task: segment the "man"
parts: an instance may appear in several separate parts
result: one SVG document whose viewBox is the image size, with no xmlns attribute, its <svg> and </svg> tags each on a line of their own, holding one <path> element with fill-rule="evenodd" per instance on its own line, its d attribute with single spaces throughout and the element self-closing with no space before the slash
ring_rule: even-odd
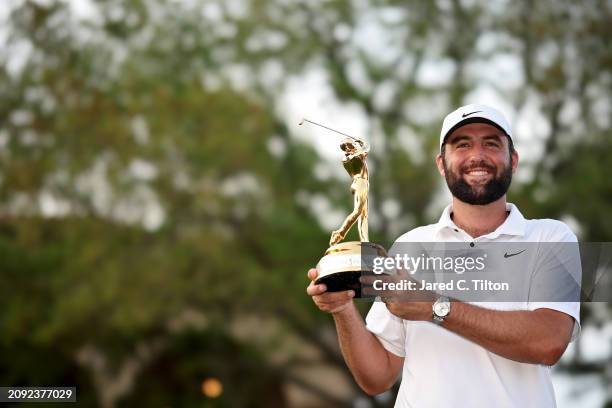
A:
<svg viewBox="0 0 612 408">
<path fill-rule="evenodd" d="M 367 394 L 377 395 L 394 385 L 402 369 L 402 379 L 395 407 L 551 407 L 556 405 L 550 377 L 550 367 L 558 361 L 569 343 L 579 333 L 579 302 L 525 302 L 519 307 L 493 303 L 487 308 L 441 296 L 431 301 L 408 301 L 390 300 L 374 303 L 364 323 L 352 301 L 353 291 L 328 293 L 323 285 L 315 285 L 316 269 L 307 271 L 311 282 L 307 291 L 321 311 L 332 313 L 344 358 L 356 381 Z M 452 204 L 446 207 L 438 223 L 414 229 L 400 237 L 397 242 L 463 242 L 472 247 L 488 242 L 576 242 L 576 237 L 564 223 L 552 220 L 526 220 L 515 205 L 506 202 L 506 193 L 519 159 L 514 147 L 510 126 L 501 113 L 490 107 L 482 105 L 466 105 L 449 114 L 444 120 L 440 137 L 440 153 L 436 158 L 436 165 L 453 195 Z"/>
</svg>

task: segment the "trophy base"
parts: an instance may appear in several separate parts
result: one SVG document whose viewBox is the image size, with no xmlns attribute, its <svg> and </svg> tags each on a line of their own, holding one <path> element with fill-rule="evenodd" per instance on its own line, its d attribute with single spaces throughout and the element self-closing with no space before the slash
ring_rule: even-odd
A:
<svg viewBox="0 0 612 408">
<path fill-rule="evenodd" d="M 335 292 L 349 290 L 355 291 L 355 298 L 361 297 L 361 284 L 359 280 L 360 276 L 373 273 L 373 260 L 377 257 L 386 257 L 388 252 L 380 245 L 369 242 L 352 241 L 340 243 L 328 248 L 316 267 L 319 275 L 314 284 L 325 284 L 328 292 Z"/>
<path fill-rule="evenodd" d="M 328 292 L 335 292 L 349 290 L 354 290 L 356 299 L 361 297 L 361 285 L 359 279 L 362 274 L 362 271 L 346 271 L 344 272 L 336 272 L 317 279 L 314 283 L 319 284 L 325 284 Z"/>
</svg>

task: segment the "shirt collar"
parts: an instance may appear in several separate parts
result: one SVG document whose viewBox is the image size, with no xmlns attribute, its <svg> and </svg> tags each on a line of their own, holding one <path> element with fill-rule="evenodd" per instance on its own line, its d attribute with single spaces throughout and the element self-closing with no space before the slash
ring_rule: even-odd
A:
<svg viewBox="0 0 612 408">
<path fill-rule="evenodd" d="M 524 236 L 526 228 L 526 220 L 517 207 L 511 203 L 506 203 L 506 210 L 510 212 L 505 221 L 493 232 L 486 235 L 489 238 L 495 238 L 500 235 Z M 455 230 L 459 229 L 451 218 L 452 210 L 452 204 L 449 204 L 444 210 L 437 224 L 436 223 L 437 231 L 435 232 L 439 232 L 446 228 Z"/>
</svg>

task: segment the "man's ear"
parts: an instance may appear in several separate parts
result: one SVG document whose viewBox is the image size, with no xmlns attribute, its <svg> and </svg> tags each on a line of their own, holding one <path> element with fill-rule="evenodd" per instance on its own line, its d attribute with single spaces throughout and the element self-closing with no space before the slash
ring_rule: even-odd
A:
<svg viewBox="0 0 612 408">
<path fill-rule="evenodd" d="M 445 172 L 443 158 L 441 154 L 438 154 L 436 157 L 436 164 L 439 172 L 442 177 L 445 177 Z"/>
<path fill-rule="evenodd" d="M 511 155 L 511 163 L 512 173 L 514 173 L 515 172 L 518 165 L 519 160 L 519 156 L 517 151 L 515 149 Z"/>
</svg>

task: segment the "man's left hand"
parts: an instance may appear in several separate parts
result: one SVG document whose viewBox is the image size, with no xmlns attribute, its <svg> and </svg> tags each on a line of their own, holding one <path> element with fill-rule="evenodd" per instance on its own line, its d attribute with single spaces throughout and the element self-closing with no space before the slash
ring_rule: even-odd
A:
<svg viewBox="0 0 612 408">
<path fill-rule="evenodd" d="M 411 276 L 404 271 L 399 271 L 392 275 L 383 274 L 379 275 L 367 275 L 360 278 L 362 285 L 362 293 L 366 295 L 379 296 L 386 305 L 388 310 L 394 315 L 406 320 L 417 321 L 432 321 L 432 305 L 438 295 L 434 292 L 419 289 L 420 283 L 413 280 Z M 385 287 L 389 287 L 388 283 L 397 285 L 403 282 L 405 283 L 409 281 L 413 282 L 413 289 L 397 290 L 376 290 L 373 286 L 375 281 L 381 281 L 376 285 L 379 287 L 386 283 Z"/>
</svg>

